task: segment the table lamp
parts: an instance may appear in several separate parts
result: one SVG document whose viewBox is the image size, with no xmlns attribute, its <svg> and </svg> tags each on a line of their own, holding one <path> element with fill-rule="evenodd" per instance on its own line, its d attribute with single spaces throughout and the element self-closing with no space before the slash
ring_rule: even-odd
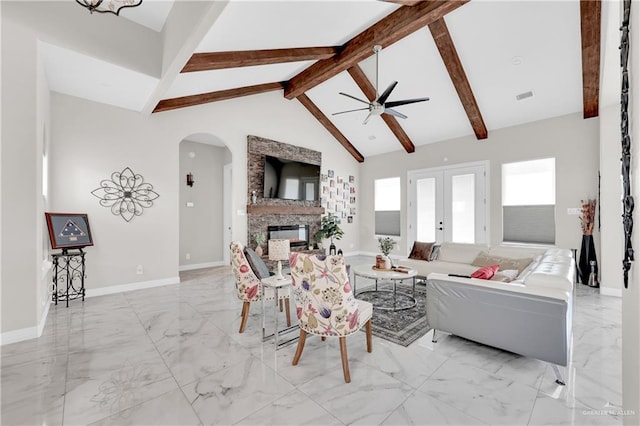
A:
<svg viewBox="0 0 640 426">
<path fill-rule="evenodd" d="M 282 260 L 288 260 L 290 251 L 290 241 L 287 239 L 269 239 L 268 244 L 269 260 L 277 261 L 277 272 L 275 276 L 276 279 L 280 280 L 284 279 L 282 272 Z"/>
</svg>

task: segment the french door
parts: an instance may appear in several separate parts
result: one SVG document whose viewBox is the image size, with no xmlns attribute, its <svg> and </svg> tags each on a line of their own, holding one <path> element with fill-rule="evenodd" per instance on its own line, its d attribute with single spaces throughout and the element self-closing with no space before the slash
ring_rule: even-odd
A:
<svg viewBox="0 0 640 426">
<path fill-rule="evenodd" d="M 435 241 L 440 242 L 483 243 L 487 241 L 487 191 L 487 166 L 485 162 L 443 168 L 427 169 L 408 172 L 408 238 L 407 243 L 410 249 L 414 241 L 431 242 Z"/>
</svg>

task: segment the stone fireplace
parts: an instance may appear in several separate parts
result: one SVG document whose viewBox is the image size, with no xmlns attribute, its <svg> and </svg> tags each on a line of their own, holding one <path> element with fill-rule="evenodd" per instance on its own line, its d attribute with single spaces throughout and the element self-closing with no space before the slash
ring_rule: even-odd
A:
<svg viewBox="0 0 640 426">
<path fill-rule="evenodd" d="M 320 220 L 324 210 L 321 206 L 319 200 L 290 200 L 263 198 L 264 164 L 265 155 L 269 155 L 314 164 L 321 164 L 321 153 L 313 150 L 254 136 L 248 135 L 247 157 L 248 183 L 247 192 L 248 246 L 255 247 L 253 235 L 258 232 L 262 232 L 268 238 L 283 238 L 291 240 L 291 251 L 307 250 L 308 246 L 316 241 L 312 238 L 320 228 Z M 272 234 L 271 227 L 281 227 L 274 232 L 284 232 L 292 234 Z M 268 254 L 268 244 L 262 245 L 265 259 Z M 252 200 L 254 190 L 256 194 L 255 204 Z"/>
</svg>

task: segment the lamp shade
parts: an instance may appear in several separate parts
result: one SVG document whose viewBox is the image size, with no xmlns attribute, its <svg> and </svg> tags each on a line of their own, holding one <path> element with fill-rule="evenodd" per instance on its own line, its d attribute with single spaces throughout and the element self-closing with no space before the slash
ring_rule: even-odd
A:
<svg viewBox="0 0 640 426">
<path fill-rule="evenodd" d="M 269 260 L 280 261 L 284 260 L 288 260 L 290 251 L 290 241 L 287 239 L 269 239 L 268 244 Z"/>
</svg>

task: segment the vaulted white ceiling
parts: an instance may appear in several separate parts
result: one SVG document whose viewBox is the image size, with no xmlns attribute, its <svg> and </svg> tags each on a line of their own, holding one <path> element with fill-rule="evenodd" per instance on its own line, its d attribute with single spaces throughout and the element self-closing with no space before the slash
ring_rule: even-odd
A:
<svg viewBox="0 0 640 426">
<path fill-rule="evenodd" d="M 40 32 L 42 56 L 51 90 L 144 113 L 160 100 L 261 84 L 287 81 L 316 62 L 305 61 L 185 73 L 178 72 L 193 53 L 313 47 L 340 46 L 402 6 L 392 3 L 370 0 L 347 1 L 273 0 L 217 2 L 215 12 L 206 12 L 202 20 L 184 19 L 182 1 L 144 0 L 141 6 L 123 10 L 121 16 L 90 14 L 74 2 L 47 2 L 48 14 L 62 14 L 68 25 L 44 25 L 45 19 L 29 9 L 38 3 L 21 2 L 8 9 L 10 14 L 33 24 Z M 579 111 L 583 109 L 580 19 L 580 1 L 504 1 L 472 0 L 449 13 L 444 18 L 488 131 Z M 393 81 L 399 81 L 389 101 L 428 96 L 430 101 L 397 107 L 407 118 L 398 122 L 411 141 L 417 146 L 474 133 L 429 29 L 425 27 L 382 50 L 379 59 L 379 83 L 381 92 Z M 333 116 L 335 112 L 363 107 L 358 101 L 337 94 L 342 91 L 362 99 L 364 95 L 346 70 L 305 92 L 307 96 L 364 157 L 402 149 L 397 138 L 378 116 L 363 125 L 367 110 Z M 110 30 L 131 43 L 130 51 L 120 52 L 108 42 Z M 371 83 L 375 85 L 375 60 L 373 55 L 359 64 Z M 81 39 L 88 42 L 99 37 L 108 39 L 87 47 Z M 534 96 L 517 101 L 516 95 L 530 91 Z M 194 2 L 205 12 L 209 2 Z"/>
</svg>

